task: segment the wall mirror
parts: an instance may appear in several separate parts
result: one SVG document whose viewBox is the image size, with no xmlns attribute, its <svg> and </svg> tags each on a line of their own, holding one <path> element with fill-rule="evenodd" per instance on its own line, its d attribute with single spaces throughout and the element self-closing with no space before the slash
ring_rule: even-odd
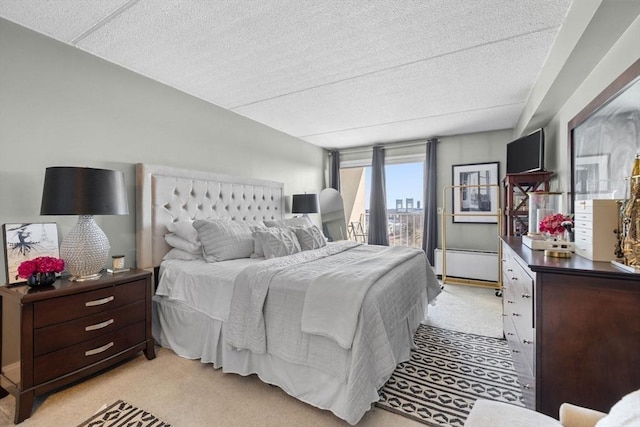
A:
<svg viewBox="0 0 640 427">
<path fill-rule="evenodd" d="M 322 190 L 319 197 L 323 231 L 326 237 L 331 241 L 343 240 L 347 239 L 347 233 L 344 206 L 342 196 L 338 191 L 332 188 Z"/>
<path fill-rule="evenodd" d="M 600 94 L 573 119 L 569 123 L 569 137 L 570 205 L 573 214 L 576 201 L 591 199 L 623 199 L 629 197 L 629 182 L 626 178 L 630 175 L 634 158 L 640 151 L 640 60 L 638 60 Z"/>
</svg>

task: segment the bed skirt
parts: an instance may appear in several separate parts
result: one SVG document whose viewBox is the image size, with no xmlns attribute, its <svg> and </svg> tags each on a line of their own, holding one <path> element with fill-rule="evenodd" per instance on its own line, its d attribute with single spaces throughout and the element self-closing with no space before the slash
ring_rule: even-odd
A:
<svg viewBox="0 0 640 427">
<path fill-rule="evenodd" d="M 153 335 L 157 343 L 163 347 L 170 349 L 183 358 L 198 359 L 203 363 L 211 363 L 216 368 L 221 368 L 223 372 L 244 375 L 256 374 L 263 382 L 278 386 L 290 395 L 313 406 L 330 411 L 351 424 L 356 424 L 379 398 L 377 390 L 386 383 L 398 363 L 408 360 L 410 351 L 413 346 L 413 336 L 418 326 L 427 316 L 426 291 L 418 300 L 404 322 L 400 322 L 393 331 L 389 331 L 390 345 L 396 362 L 394 366 L 387 366 L 378 372 L 349 372 L 346 381 L 314 367 L 291 363 L 271 354 L 256 354 L 246 350 L 233 349 L 225 344 L 223 322 L 195 310 L 183 303 L 158 296 L 153 296 Z"/>
</svg>

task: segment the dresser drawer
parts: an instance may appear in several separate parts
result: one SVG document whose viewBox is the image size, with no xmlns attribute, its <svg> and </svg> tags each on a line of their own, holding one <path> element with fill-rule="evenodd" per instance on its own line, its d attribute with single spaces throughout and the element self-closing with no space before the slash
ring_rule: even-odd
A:
<svg viewBox="0 0 640 427">
<path fill-rule="evenodd" d="M 591 221 L 579 220 L 575 220 L 575 228 L 578 229 L 585 229 L 592 230 L 593 226 L 593 224 Z"/>
<path fill-rule="evenodd" d="M 145 301 L 139 301 L 134 303 L 94 315 L 85 317 L 67 322 L 37 329 L 34 332 L 34 355 L 38 356 L 92 339 L 134 323 L 145 320 Z"/>
<path fill-rule="evenodd" d="M 574 216 L 574 220 L 577 222 L 578 221 L 586 221 L 591 222 L 593 216 L 591 212 L 586 213 L 582 212 L 576 212 Z"/>
<path fill-rule="evenodd" d="M 88 316 L 145 299 L 147 289 L 145 280 L 139 280 L 120 285 L 77 294 L 54 298 L 34 303 L 34 327 L 38 328 Z"/>
<path fill-rule="evenodd" d="M 142 321 L 88 341 L 34 358 L 34 383 L 40 384 L 77 370 L 93 363 L 99 362 L 111 356 L 134 346 L 145 342 L 145 322 Z"/>
</svg>

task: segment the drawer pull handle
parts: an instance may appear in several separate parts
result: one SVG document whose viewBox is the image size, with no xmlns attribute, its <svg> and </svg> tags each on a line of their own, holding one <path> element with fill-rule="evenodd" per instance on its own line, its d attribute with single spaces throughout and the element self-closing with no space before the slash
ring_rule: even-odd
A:
<svg viewBox="0 0 640 427">
<path fill-rule="evenodd" d="M 523 293 L 522 296 L 522 298 L 529 298 L 532 296 L 529 294 Z"/>
<path fill-rule="evenodd" d="M 114 319 L 109 319 L 109 320 L 99 323 L 92 325 L 87 326 L 85 327 L 85 331 L 91 331 L 101 329 L 106 327 L 114 323 Z"/>
<path fill-rule="evenodd" d="M 511 280 L 517 281 L 519 279 L 516 277 L 511 277 Z"/>
<path fill-rule="evenodd" d="M 514 302 L 509 300 L 508 299 L 507 303 L 512 304 L 514 304 Z"/>
<path fill-rule="evenodd" d="M 520 353 L 520 351 L 515 349 L 512 349 L 512 353 Z"/>
<path fill-rule="evenodd" d="M 518 317 L 522 315 L 518 313 L 517 313 L 513 313 L 511 314 L 515 317 Z"/>
<path fill-rule="evenodd" d="M 85 302 L 85 307 L 97 306 L 101 305 L 106 304 L 114 300 L 114 296 L 110 296 L 108 297 L 96 300 Z"/>
<path fill-rule="evenodd" d="M 509 336 L 513 336 L 514 334 L 510 332 L 507 332 L 508 337 Z"/>
<path fill-rule="evenodd" d="M 523 343 L 526 344 L 532 344 L 533 342 L 533 341 L 525 339 L 523 339 Z"/>
<path fill-rule="evenodd" d="M 524 389 L 529 390 L 533 387 L 529 384 L 525 384 L 523 387 Z"/>
<path fill-rule="evenodd" d="M 85 356 L 90 356 L 101 353 L 107 350 L 113 346 L 114 344 L 113 342 L 109 342 L 109 343 L 102 346 L 85 352 Z"/>
<path fill-rule="evenodd" d="M 513 270 L 509 268 L 507 270 L 508 272 L 512 272 Z"/>
</svg>

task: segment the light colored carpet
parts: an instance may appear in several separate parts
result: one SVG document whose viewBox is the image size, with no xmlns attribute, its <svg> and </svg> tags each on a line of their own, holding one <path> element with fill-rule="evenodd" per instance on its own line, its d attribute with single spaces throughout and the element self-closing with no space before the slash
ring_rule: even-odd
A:
<svg viewBox="0 0 640 427">
<path fill-rule="evenodd" d="M 435 306 L 429 306 L 427 319 L 425 323 L 437 327 L 462 332 L 498 338 L 503 338 L 502 313 L 502 297 L 496 297 L 494 289 L 470 286 L 447 284 L 436 300 Z"/>
<path fill-rule="evenodd" d="M 32 416 L 20 425 L 25 427 L 76 426 L 91 416 L 103 406 L 120 399 L 151 412 L 159 418 L 177 427 L 242 426 L 349 426 L 346 422 L 335 417 L 332 413 L 312 407 L 289 396 L 280 389 L 261 382 L 256 376 L 244 377 L 223 373 L 210 365 L 178 357 L 170 350 L 157 348 L 157 358 L 151 361 L 140 356 L 102 374 L 56 392 L 37 397 Z M 435 307 L 430 305 L 427 323 L 437 327 L 490 336 L 502 336 L 500 298 L 495 297 L 492 290 L 447 284 Z M 402 416 L 375 407 L 359 422 L 360 426 L 381 426 L 415 427 L 424 425 Z M 13 426 L 15 402 L 13 395 L 0 399 L 0 426 Z"/>
</svg>

